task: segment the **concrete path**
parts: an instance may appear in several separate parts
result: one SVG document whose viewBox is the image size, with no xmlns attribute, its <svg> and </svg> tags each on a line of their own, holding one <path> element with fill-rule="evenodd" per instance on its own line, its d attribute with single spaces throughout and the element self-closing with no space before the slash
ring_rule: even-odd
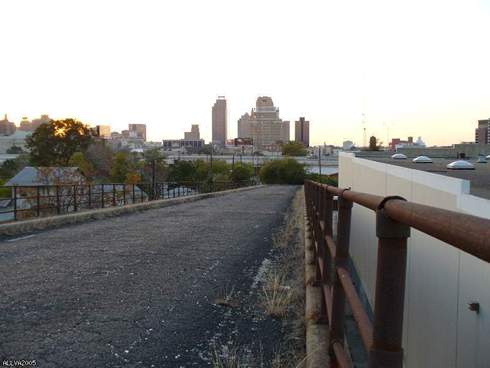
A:
<svg viewBox="0 0 490 368">
<path fill-rule="evenodd" d="M 1 240 L 0 245 L 0 366 L 3 360 L 35 360 L 38 367 L 168 367 L 207 366 L 205 355 L 211 337 L 217 335 L 220 311 L 213 303 L 219 289 L 234 284 L 250 286 L 261 263 L 270 250 L 273 231 L 282 221 L 296 188 L 284 186 L 271 186 L 190 203 L 46 231 L 23 237 Z"/>
</svg>

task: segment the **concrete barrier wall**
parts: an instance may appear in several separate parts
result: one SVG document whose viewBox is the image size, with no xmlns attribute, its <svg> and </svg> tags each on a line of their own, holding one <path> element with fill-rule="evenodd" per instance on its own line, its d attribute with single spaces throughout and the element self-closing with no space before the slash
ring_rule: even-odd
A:
<svg viewBox="0 0 490 368">
<path fill-rule="evenodd" d="M 414 229 L 408 243 L 408 259 L 403 343 L 405 352 L 404 361 L 406 367 L 489 367 L 490 358 L 490 265 Z M 414 202 L 483 217 L 490 218 L 490 201 L 470 195 L 468 181 L 367 160 L 344 153 L 339 157 L 339 187 L 350 187 L 354 190 L 383 196 L 390 195 L 399 195 Z M 375 233 L 375 212 L 354 204 L 352 216 L 351 249 L 352 258 L 371 306 L 373 307 L 375 284 L 377 239 Z M 479 302 L 481 310 L 479 314 L 469 310 L 467 304 L 473 301 Z"/>
</svg>

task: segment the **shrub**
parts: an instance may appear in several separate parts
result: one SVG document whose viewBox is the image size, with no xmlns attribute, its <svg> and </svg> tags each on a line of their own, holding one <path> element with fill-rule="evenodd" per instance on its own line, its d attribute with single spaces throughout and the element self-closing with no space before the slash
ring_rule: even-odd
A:
<svg viewBox="0 0 490 368">
<path fill-rule="evenodd" d="M 252 165 L 248 164 L 235 164 L 233 171 L 231 172 L 230 179 L 235 183 L 239 183 L 243 182 L 248 181 L 250 180 L 253 174 L 253 169 Z"/>
<path fill-rule="evenodd" d="M 266 184 L 303 184 L 305 173 L 304 166 L 296 161 L 295 159 L 286 158 L 279 160 L 274 160 L 264 164 L 260 170 L 259 175 L 262 182 Z"/>
</svg>

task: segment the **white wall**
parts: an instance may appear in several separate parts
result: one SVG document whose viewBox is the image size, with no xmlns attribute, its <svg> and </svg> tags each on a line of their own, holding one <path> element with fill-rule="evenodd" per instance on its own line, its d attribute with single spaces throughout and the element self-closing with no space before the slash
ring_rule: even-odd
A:
<svg viewBox="0 0 490 368">
<path fill-rule="evenodd" d="M 414 229 L 408 242 L 407 275 L 403 344 L 405 352 L 405 367 L 428 367 L 490 367 L 490 265 Z M 339 159 L 339 187 L 350 187 L 354 190 L 383 196 L 399 195 L 410 201 L 490 219 L 490 201 L 470 195 L 468 181 L 358 158 L 344 152 Z M 375 284 L 377 240 L 375 233 L 375 216 L 373 211 L 354 204 L 352 216 L 351 255 L 371 304 L 373 307 Z M 481 310 L 479 315 L 467 309 L 467 303 L 478 300 Z"/>
</svg>

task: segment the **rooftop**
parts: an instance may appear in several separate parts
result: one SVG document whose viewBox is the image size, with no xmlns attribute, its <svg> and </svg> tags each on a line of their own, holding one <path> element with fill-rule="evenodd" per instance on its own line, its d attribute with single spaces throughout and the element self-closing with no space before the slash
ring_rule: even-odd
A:
<svg viewBox="0 0 490 368">
<path fill-rule="evenodd" d="M 470 181 L 470 193 L 473 195 L 485 198 L 490 200 L 490 163 L 483 164 L 477 163 L 475 159 L 467 160 L 475 166 L 475 170 L 452 170 L 445 167 L 452 162 L 457 161 L 454 159 L 433 158 L 433 163 L 413 163 L 411 157 L 406 160 L 395 160 L 390 157 L 369 157 L 370 160 L 389 164 L 433 173 L 466 180 Z"/>
</svg>

